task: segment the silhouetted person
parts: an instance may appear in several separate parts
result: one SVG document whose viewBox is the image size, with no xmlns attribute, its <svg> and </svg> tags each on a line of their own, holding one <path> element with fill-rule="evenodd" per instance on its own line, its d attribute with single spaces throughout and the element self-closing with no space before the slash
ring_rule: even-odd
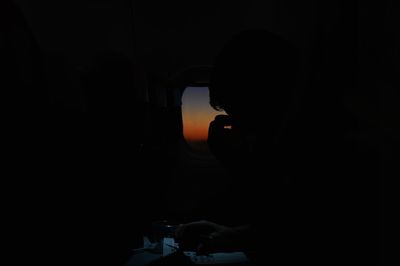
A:
<svg viewBox="0 0 400 266">
<path fill-rule="evenodd" d="M 253 253 L 262 252 L 261 248 L 267 248 L 273 253 L 283 254 L 282 248 L 287 250 L 289 238 L 287 227 L 289 217 L 293 214 L 290 209 L 290 174 L 284 166 L 290 163 L 285 134 L 292 110 L 292 90 L 295 83 L 297 58 L 295 49 L 291 43 L 276 35 L 262 30 L 244 31 L 233 37 L 216 58 L 210 86 L 210 103 L 216 110 L 224 110 L 228 115 L 218 115 L 210 125 L 208 143 L 212 152 L 232 172 L 233 183 L 232 194 L 226 205 L 231 212 L 237 212 L 238 221 L 244 224 L 232 227 L 224 226 L 209 222 L 197 222 L 180 227 L 176 234 L 184 246 L 193 246 L 200 239 L 195 228 L 205 235 L 211 238 L 206 241 L 200 241 L 200 251 L 230 250 L 241 249 Z M 266 243 L 259 243 L 268 235 Z M 271 257 L 271 261 L 276 261 L 275 258 Z"/>
<path fill-rule="evenodd" d="M 212 152 L 231 170 L 235 185 L 230 198 L 226 203 L 227 208 L 238 213 L 238 222 L 225 226 L 206 221 L 184 224 L 177 229 L 177 237 L 185 248 L 197 249 L 202 252 L 230 250 L 245 250 L 255 264 L 289 265 L 296 262 L 306 262 L 313 265 L 326 264 L 343 261 L 346 256 L 352 255 L 350 243 L 357 243 L 356 223 L 361 224 L 355 213 L 360 176 L 369 177 L 373 175 L 364 164 L 372 165 L 373 158 L 357 137 L 358 124 L 356 120 L 343 103 L 344 96 L 321 87 L 319 92 L 306 91 L 302 100 L 294 90 L 297 62 L 296 49 L 287 41 L 271 33 L 259 30 L 241 32 L 227 44 L 215 60 L 215 67 L 210 86 L 210 103 L 214 108 L 225 110 L 228 116 L 217 116 L 210 126 L 208 143 Z"/>
</svg>

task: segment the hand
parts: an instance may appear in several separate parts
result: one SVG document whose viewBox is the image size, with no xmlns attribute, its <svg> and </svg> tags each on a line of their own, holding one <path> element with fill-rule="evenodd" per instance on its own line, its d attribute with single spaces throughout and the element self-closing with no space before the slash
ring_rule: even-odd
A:
<svg viewBox="0 0 400 266">
<path fill-rule="evenodd" d="M 176 231 L 176 238 L 180 245 L 180 248 L 184 250 L 195 250 L 199 254 L 205 254 L 217 252 L 239 251 L 241 248 L 243 227 L 229 227 L 206 221 L 199 221 L 180 225 Z"/>
<path fill-rule="evenodd" d="M 207 142 L 209 146 L 210 150 L 221 162 L 229 164 L 234 163 L 235 160 L 240 153 L 240 149 L 242 148 L 243 138 L 239 129 L 234 125 L 231 117 L 226 115 L 217 115 L 214 120 L 210 123 Z"/>
</svg>

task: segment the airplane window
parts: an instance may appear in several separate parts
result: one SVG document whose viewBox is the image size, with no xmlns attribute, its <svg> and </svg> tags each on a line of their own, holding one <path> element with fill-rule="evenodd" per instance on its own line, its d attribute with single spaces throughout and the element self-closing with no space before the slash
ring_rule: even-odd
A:
<svg viewBox="0 0 400 266">
<path fill-rule="evenodd" d="M 209 91 L 207 87 L 187 87 L 184 92 L 182 98 L 182 107 L 183 127 L 183 131 L 184 137 L 186 141 L 191 147 L 197 151 L 204 152 L 209 152 L 207 144 L 208 131 L 209 123 L 213 120 L 216 115 L 225 113 L 214 110 L 209 104 Z"/>
</svg>

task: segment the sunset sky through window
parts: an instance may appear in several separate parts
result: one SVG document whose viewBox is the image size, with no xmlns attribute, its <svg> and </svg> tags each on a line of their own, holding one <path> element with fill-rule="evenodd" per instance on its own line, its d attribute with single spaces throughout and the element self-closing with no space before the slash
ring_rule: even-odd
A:
<svg viewBox="0 0 400 266">
<path fill-rule="evenodd" d="M 213 109 L 209 104 L 209 91 L 207 87 L 187 87 L 184 92 L 182 99 L 182 104 L 183 126 L 184 136 L 186 140 L 189 144 L 194 144 L 203 143 L 207 140 L 209 123 L 213 120 L 215 116 L 219 114 L 223 114 L 223 112 L 219 112 Z"/>
</svg>

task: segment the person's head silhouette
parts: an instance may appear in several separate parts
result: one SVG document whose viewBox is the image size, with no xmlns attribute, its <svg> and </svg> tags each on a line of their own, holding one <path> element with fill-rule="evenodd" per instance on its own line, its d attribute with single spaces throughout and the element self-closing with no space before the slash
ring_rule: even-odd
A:
<svg viewBox="0 0 400 266">
<path fill-rule="evenodd" d="M 291 90 L 294 84 L 295 78 L 297 52 L 290 42 L 276 35 L 265 30 L 247 30 L 236 35 L 224 46 L 222 50 L 217 56 L 215 60 L 214 69 L 210 84 L 210 103 L 215 109 L 224 110 L 238 123 L 248 126 L 255 125 L 261 119 L 271 124 L 279 123 L 282 115 L 285 111 L 290 101 Z"/>
</svg>

